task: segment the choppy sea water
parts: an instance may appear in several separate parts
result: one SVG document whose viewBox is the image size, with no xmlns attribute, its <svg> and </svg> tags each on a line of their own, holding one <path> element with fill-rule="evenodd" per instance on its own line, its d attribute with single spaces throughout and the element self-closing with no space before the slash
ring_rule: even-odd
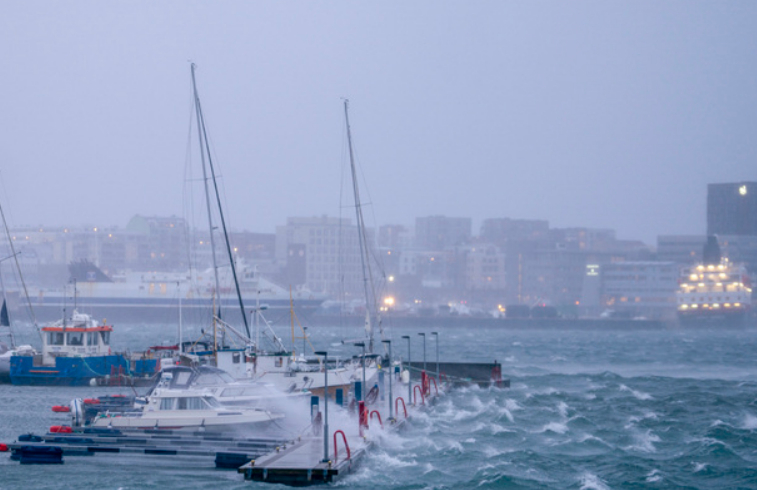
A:
<svg viewBox="0 0 757 490">
<path fill-rule="evenodd" d="M 593 331 L 473 329 L 459 330 L 449 328 L 438 331 L 440 357 L 455 361 L 502 362 L 504 374 L 513 380 L 510 390 L 468 388 L 451 391 L 427 412 L 416 415 L 403 432 L 379 435 L 379 446 L 367 456 L 357 471 L 334 485 L 342 488 L 375 489 L 517 488 L 528 489 L 692 488 L 757 488 L 757 331 Z M 167 457 L 109 456 L 67 457 L 63 466 L 21 466 L 0 452 L 0 488 L 69 488 L 76 486 L 99 488 L 242 488 L 274 486 L 244 482 L 236 472 L 212 468 L 212 461 Z M 103 393 L 102 389 L 21 387 L 0 385 L 0 442 L 10 442 L 23 432 L 43 433 L 49 426 L 64 421 L 49 410 L 52 405 L 66 403 L 75 396 L 86 397 Z M 117 329 L 123 347 L 139 348 L 171 338 L 175 329 L 148 325 L 128 325 Z M 346 335 L 341 328 L 309 328 L 314 346 L 343 356 L 352 352 L 338 341 Z M 394 354 L 406 355 L 408 345 L 399 336 L 411 333 L 413 361 L 421 359 L 422 341 L 412 329 L 394 330 Z M 429 335 L 426 346 L 428 363 L 435 361 L 435 340 Z M 289 331 L 282 327 L 279 333 L 286 340 Z"/>
</svg>

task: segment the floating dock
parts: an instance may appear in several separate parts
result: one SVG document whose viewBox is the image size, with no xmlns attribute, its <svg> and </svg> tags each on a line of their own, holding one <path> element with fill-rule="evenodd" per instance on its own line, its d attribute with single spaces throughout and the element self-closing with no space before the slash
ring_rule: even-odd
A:
<svg viewBox="0 0 757 490">
<path fill-rule="evenodd" d="M 329 401 L 329 410 L 339 410 L 325 424 L 321 423 L 318 396 L 311 399 L 312 432 L 295 438 L 282 436 L 239 438 L 231 434 L 205 431 L 139 430 L 127 431 L 101 428 L 65 429 L 72 432 L 50 432 L 43 436 L 25 434 L 6 447 L 12 451 L 12 457 L 24 464 L 63 464 L 63 456 L 90 456 L 98 454 L 140 454 L 148 456 L 211 457 L 216 468 L 235 469 L 248 481 L 276 483 L 294 486 L 305 486 L 332 482 L 355 471 L 375 442 L 371 437 L 371 430 L 398 430 L 417 412 L 428 409 L 445 390 L 460 384 L 472 384 L 509 387 L 509 380 L 502 378 L 500 363 L 490 363 L 439 363 L 440 377 L 426 375 L 422 362 L 405 365 L 411 373 L 409 383 L 396 372 L 390 376 L 383 371 L 377 378 L 379 391 L 374 403 L 354 402 L 344 407 L 337 406 L 333 399 Z M 425 363 L 428 370 L 437 369 L 436 363 Z M 329 423 L 341 424 L 341 427 L 328 427 Z"/>
</svg>

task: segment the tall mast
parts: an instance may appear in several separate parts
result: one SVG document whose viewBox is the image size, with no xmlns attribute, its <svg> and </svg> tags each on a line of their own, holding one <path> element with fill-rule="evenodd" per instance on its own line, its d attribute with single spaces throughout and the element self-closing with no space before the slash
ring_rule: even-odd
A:
<svg viewBox="0 0 757 490">
<path fill-rule="evenodd" d="M 205 156 L 206 152 L 208 164 L 210 170 L 225 241 L 240 309 L 245 328 L 248 338 L 250 337 L 250 331 L 242 300 L 240 287 L 237 277 L 234 257 L 232 253 L 223 212 L 210 150 L 195 78 L 195 71 L 196 65 L 192 62 L 191 70 L 198 126 L 198 136 L 199 140 L 205 190 L 206 203 L 209 223 L 216 291 L 219 300 L 218 313 L 218 317 L 221 318 L 221 310 L 220 285 L 218 275 L 218 269 L 215 251 L 215 243 L 213 233 L 214 229 L 211 216 L 210 197 L 207 174 L 205 164 Z"/>
<path fill-rule="evenodd" d="M 372 307 L 375 307 L 375 294 L 373 291 L 373 283 L 366 237 L 365 232 L 365 227 L 359 193 L 357 174 L 354 159 L 354 155 L 351 137 L 351 130 L 349 120 L 348 108 L 349 100 L 345 99 L 344 104 L 351 172 L 353 187 L 360 253 L 366 305 L 366 318 L 365 329 L 369 339 L 369 352 L 373 352 L 374 348 L 374 341 L 373 330 L 371 324 L 371 315 Z"/>
<path fill-rule="evenodd" d="M 215 283 L 215 290 L 214 297 L 220 293 L 220 287 L 219 283 L 217 261 L 216 256 L 214 235 L 213 231 L 214 229 L 210 204 L 210 196 L 208 186 L 208 181 L 205 160 L 205 149 L 203 143 L 203 133 L 201 125 L 201 107 L 195 79 L 195 70 L 196 66 L 193 62 L 191 65 L 191 72 L 197 122 L 198 138 L 199 143 L 206 203 L 209 227 L 211 248 Z M 220 318 L 220 303 L 218 314 Z"/>
<path fill-rule="evenodd" d="M 8 315 L 6 292 L 2 275 L 2 271 L 0 269 L 0 286 L 2 289 L 2 297 L 3 303 L 0 312 L 0 327 L 7 326 L 3 324 L 7 319 L 8 334 L 12 349 L 16 349 L 16 344 L 15 339 Z M 0 261 L 0 268 L 2 265 L 2 261 Z"/>
<path fill-rule="evenodd" d="M 0 217 L 1 217 L 8 241 L 12 256 L 14 260 L 24 292 L 27 301 L 31 319 L 40 338 L 40 341 L 43 342 L 43 336 L 38 324 L 32 305 L 32 303 L 23 276 L 18 258 L 20 252 L 16 252 L 2 207 L 0 204 Z"/>
</svg>

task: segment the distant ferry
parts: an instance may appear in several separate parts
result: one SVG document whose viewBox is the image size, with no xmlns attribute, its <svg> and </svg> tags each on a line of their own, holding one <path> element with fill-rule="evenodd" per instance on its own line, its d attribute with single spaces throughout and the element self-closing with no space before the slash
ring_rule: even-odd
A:
<svg viewBox="0 0 757 490">
<path fill-rule="evenodd" d="M 180 308 L 185 312 L 186 318 L 191 318 L 194 311 L 212 312 L 212 304 L 220 305 L 234 319 L 240 315 L 238 298 L 234 287 L 225 287 L 230 281 L 221 279 L 220 298 L 212 299 L 215 286 L 213 271 L 177 273 L 153 272 L 131 272 L 110 278 L 90 262 L 84 261 L 69 265 L 72 281 L 67 287 L 30 289 L 31 301 L 37 316 L 42 320 L 59 318 L 63 309 L 74 307 L 98 317 L 111 317 L 116 316 L 122 320 L 139 321 L 164 320 Z M 269 309 L 290 310 L 290 292 L 259 275 L 252 267 L 242 265 L 238 268 L 240 288 L 247 316 L 257 303 Z M 291 291 L 296 309 L 316 309 L 326 300 L 325 295 L 302 289 Z"/>
<path fill-rule="evenodd" d="M 751 314 L 751 282 L 746 267 L 741 264 L 733 264 L 726 258 L 721 258 L 716 238 L 711 236 L 705 248 L 704 263 L 682 269 L 679 287 L 676 295 L 678 317 L 682 326 L 746 327 Z"/>
</svg>

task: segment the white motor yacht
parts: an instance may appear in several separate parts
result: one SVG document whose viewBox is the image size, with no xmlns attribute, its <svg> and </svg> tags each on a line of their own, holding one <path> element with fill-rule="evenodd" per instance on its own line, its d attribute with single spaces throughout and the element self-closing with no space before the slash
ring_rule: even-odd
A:
<svg viewBox="0 0 757 490">
<path fill-rule="evenodd" d="M 225 407 L 211 391 L 203 388 L 170 388 L 173 377 L 170 373 L 164 373 L 159 384 L 145 398 L 138 401 L 144 404 L 141 410 L 136 412 L 104 412 L 97 415 L 89 425 L 93 427 L 123 429 L 159 429 L 172 430 L 189 429 L 193 430 L 202 429 L 217 431 L 250 429 L 255 430 L 263 428 L 272 422 L 283 417 L 281 413 L 274 413 L 261 408 L 233 407 Z"/>
</svg>

